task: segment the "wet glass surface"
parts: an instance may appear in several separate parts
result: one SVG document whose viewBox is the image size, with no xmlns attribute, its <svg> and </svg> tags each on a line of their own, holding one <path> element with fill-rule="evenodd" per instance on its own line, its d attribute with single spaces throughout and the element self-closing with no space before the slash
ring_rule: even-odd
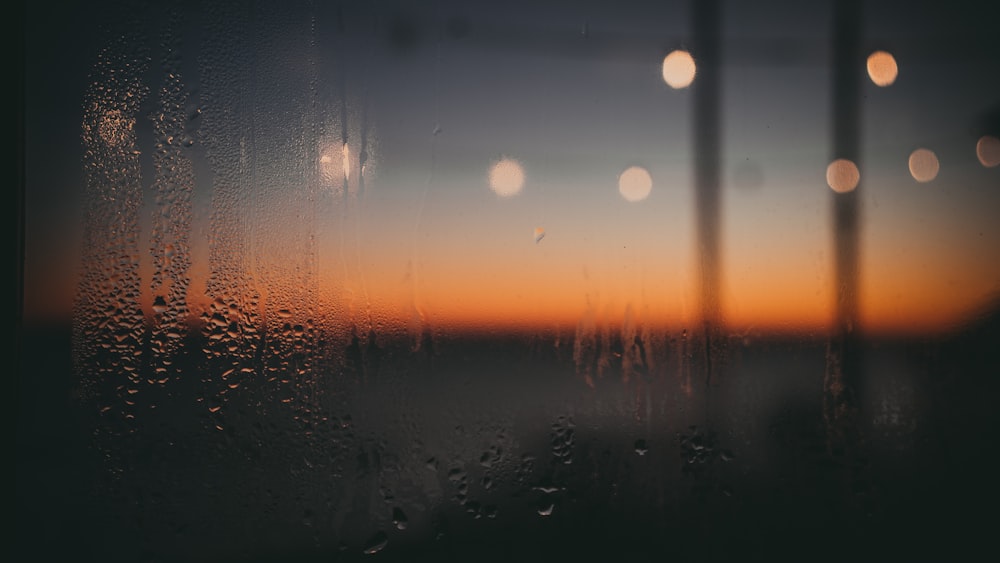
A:
<svg viewBox="0 0 1000 563">
<path fill-rule="evenodd" d="M 998 491 L 992 454 L 999 381 L 1000 209 L 997 49 L 985 8 L 910 2 L 781 2 L 539 3 L 117 3 L 25 10 L 23 254 L 19 259 L 15 560 L 130 561 L 554 561 L 597 558 L 730 560 L 963 559 L 988 548 Z"/>
</svg>

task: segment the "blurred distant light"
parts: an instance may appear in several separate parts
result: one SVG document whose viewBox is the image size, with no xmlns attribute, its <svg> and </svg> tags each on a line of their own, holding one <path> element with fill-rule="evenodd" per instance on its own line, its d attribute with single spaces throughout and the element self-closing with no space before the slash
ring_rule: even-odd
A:
<svg viewBox="0 0 1000 563">
<path fill-rule="evenodd" d="M 686 88 L 693 82 L 696 72 L 696 64 L 689 52 L 682 50 L 674 50 L 664 58 L 662 70 L 663 79 L 671 88 L 678 89 Z"/>
<path fill-rule="evenodd" d="M 827 182 L 830 188 L 839 193 L 846 193 L 855 189 L 859 183 L 860 177 L 859 171 L 855 163 L 847 159 L 837 159 L 829 164 L 826 173 Z"/>
<path fill-rule="evenodd" d="M 651 192 L 652 182 L 650 174 L 646 169 L 637 166 L 633 166 L 622 172 L 619 178 L 619 192 L 628 202 L 637 202 L 646 199 Z"/>
<path fill-rule="evenodd" d="M 987 135 L 979 139 L 976 146 L 977 156 L 982 165 L 986 167 L 996 167 L 1000 162 L 1000 139 Z"/>
<path fill-rule="evenodd" d="M 909 158 L 909 169 L 912 176 L 917 182 L 929 182 L 935 179 L 939 171 L 939 161 L 934 152 L 928 149 L 920 148 L 912 152 Z"/>
<path fill-rule="evenodd" d="M 517 194 L 522 190 L 524 182 L 524 172 L 523 168 L 519 162 L 513 159 L 504 158 L 493 165 L 489 173 L 489 182 L 491 190 L 501 197 L 509 197 Z"/>
<path fill-rule="evenodd" d="M 875 51 L 867 58 L 867 70 L 872 82 L 881 87 L 885 87 L 893 84 L 897 77 L 898 73 L 898 67 L 895 59 L 890 53 L 883 51 Z"/>
</svg>

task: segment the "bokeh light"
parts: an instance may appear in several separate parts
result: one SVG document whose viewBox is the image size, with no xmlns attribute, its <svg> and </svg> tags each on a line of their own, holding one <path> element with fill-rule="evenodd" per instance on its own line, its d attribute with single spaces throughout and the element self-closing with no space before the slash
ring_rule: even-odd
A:
<svg viewBox="0 0 1000 563">
<path fill-rule="evenodd" d="M 651 191 L 652 185 L 652 180 L 648 171 L 642 167 L 632 166 L 620 174 L 619 181 L 619 191 L 623 198 L 630 202 L 636 202 L 641 201 L 647 198 Z"/>
<path fill-rule="evenodd" d="M 881 87 L 885 87 L 894 83 L 898 74 L 898 67 L 895 59 L 890 53 L 883 51 L 875 51 L 867 58 L 867 68 L 868 74 L 873 83 Z"/>
<path fill-rule="evenodd" d="M 939 171 L 939 162 L 935 153 L 928 149 L 920 148 L 912 152 L 909 158 L 909 169 L 912 177 L 918 182 L 924 183 L 929 182 L 935 179 Z"/>
<path fill-rule="evenodd" d="M 977 143 L 976 148 L 977 156 L 981 164 L 985 167 L 991 168 L 1000 165 L 1000 139 L 993 136 L 987 135 L 980 138 Z"/>
<path fill-rule="evenodd" d="M 517 194 L 522 190 L 524 182 L 524 172 L 523 168 L 519 162 L 513 159 L 507 158 L 503 158 L 492 166 L 489 173 L 489 184 L 492 191 L 502 197 L 509 197 Z"/>
<path fill-rule="evenodd" d="M 696 72 L 696 64 L 689 52 L 682 50 L 674 50 L 665 57 L 663 62 L 662 71 L 663 79 L 671 88 L 678 89 L 686 88 L 693 82 Z"/>
<path fill-rule="evenodd" d="M 826 173 L 827 185 L 837 193 L 846 193 L 855 189 L 860 181 L 860 174 L 856 165 L 853 161 L 846 159 L 837 159 L 829 164 Z"/>
</svg>

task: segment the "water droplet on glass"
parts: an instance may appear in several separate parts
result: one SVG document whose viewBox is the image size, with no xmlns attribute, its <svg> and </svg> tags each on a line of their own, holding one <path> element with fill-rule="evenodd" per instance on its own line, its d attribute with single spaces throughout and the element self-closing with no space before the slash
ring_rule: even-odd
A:
<svg viewBox="0 0 1000 563">
<path fill-rule="evenodd" d="M 643 456 L 648 452 L 648 447 L 646 441 L 642 439 L 636 440 L 634 445 L 635 451 L 638 455 Z"/>
<path fill-rule="evenodd" d="M 533 488 L 535 490 L 537 490 L 547 494 L 557 492 L 562 490 L 562 488 L 557 486 L 549 485 L 540 485 Z"/>
<path fill-rule="evenodd" d="M 482 511 L 480 503 L 476 501 L 470 501 L 465 504 L 466 512 L 473 516 L 474 519 L 480 519 L 482 516 Z"/>
<path fill-rule="evenodd" d="M 387 489 L 381 489 L 381 491 L 383 495 L 383 500 L 388 503 L 392 502 L 395 498 L 395 497 L 391 490 Z"/>
<path fill-rule="evenodd" d="M 155 296 L 153 306 L 153 311 L 158 314 L 161 314 L 167 311 L 168 307 L 164 296 Z"/>
<path fill-rule="evenodd" d="M 545 236 L 545 232 L 544 228 L 540 227 L 536 227 L 534 230 L 533 237 L 536 244 L 540 242 Z"/>
<path fill-rule="evenodd" d="M 386 547 L 388 542 L 388 538 L 384 532 L 379 531 L 365 544 L 363 552 L 370 555 L 377 553 Z"/>
<path fill-rule="evenodd" d="M 393 509 L 393 522 L 397 529 L 402 530 L 406 529 L 408 524 L 408 520 L 404 512 L 399 508 L 397 507 Z"/>
</svg>

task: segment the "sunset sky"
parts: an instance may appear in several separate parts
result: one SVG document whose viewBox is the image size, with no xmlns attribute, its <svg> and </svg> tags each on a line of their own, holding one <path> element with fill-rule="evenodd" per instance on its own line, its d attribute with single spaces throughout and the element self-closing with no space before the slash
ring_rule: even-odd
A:
<svg viewBox="0 0 1000 563">
<path fill-rule="evenodd" d="M 682 327 L 698 322 L 700 313 L 694 212 L 692 88 L 671 89 L 662 78 L 664 56 L 691 45 L 687 2 L 652 5 L 488 4 L 480 11 L 458 2 L 419 12 L 393 2 L 322 8 L 261 2 L 257 19 L 234 18 L 222 8 L 172 29 L 152 10 L 136 15 L 148 68 L 135 76 L 149 90 L 125 131 L 132 136 L 103 160 L 87 154 L 80 127 L 87 119 L 85 102 L 124 83 L 96 71 L 99 59 L 114 67 L 133 54 L 102 55 L 120 44 L 112 32 L 85 33 L 78 14 L 28 11 L 25 314 L 29 320 L 70 319 L 81 265 L 93 250 L 83 247 L 85 163 L 107 171 L 137 155 L 138 244 L 143 308 L 148 315 L 158 290 L 149 283 L 163 252 L 153 250 L 153 218 L 165 210 L 155 191 L 157 174 L 179 182 L 178 171 L 156 171 L 154 118 L 169 74 L 188 96 L 184 111 L 200 110 L 192 145 L 175 154 L 192 172 L 191 215 L 166 218 L 190 237 L 187 303 L 196 310 L 212 301 L 207 277 L 220 262 L 242 268 L 247 283 L 266 297 L 265 310 L 308 308 L 365 326 L 371 318 L 381 328 L 418 325 L 477 330 L 573 327 L 587 318 L 617 326 L 629 313 L 643 323 Z M 935 333 L 994 310 L 1000 300 L 1000 167 L 983 165 L 975 150 L 980 137 L 996 135 L 1000 52 L 976 13 L 947 5 L 933 11 L 912 3 L 866 2 L 865 54 L 883 48 L 896 58 L 899 77 L 883 88 L 866 77 L 862 86 L 860 316 L 866 330 Z M 732 330 L 823 330 L 834 316 L 833 198 L 825 176 L 831 157 L 830 8 L 724 2 L 722 28 L 721 317 Z M 920 147 L 934 152 L 941 168 L 932 180 L 920 183 L 909 173 L 908 158 Z M 620 190 L 620 175 L 635 166 L 648 173 L 652 185 Z M 491 168 L 501 161 L 519 178 L 491 183 Z M 178 47 L 173 60 L 157 50 L 164 33 Z M 239 186 L 234 202 L 218 197 L 223 184 Z M 97 119 L 119 118 L 112 97 Z M 220 220 L 234 229 L 223 237 L 212 232 Z M 961 27 L 964 44 L 951 41 Z M 222 246 L 242 240 L 239 251 Z"/>
</svg>

